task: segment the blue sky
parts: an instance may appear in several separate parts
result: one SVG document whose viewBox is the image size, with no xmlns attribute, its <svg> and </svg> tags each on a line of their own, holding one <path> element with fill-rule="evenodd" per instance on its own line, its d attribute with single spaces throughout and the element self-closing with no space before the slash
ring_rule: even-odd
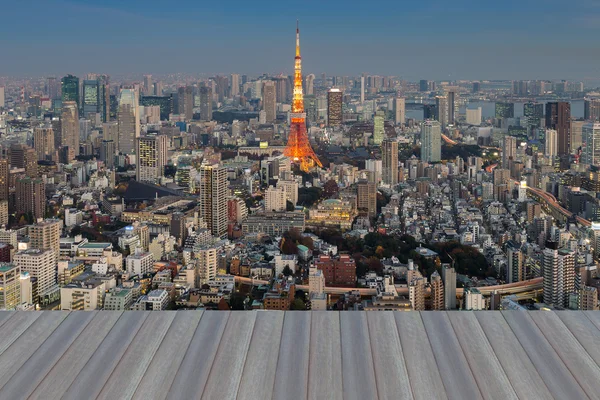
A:
<svg viewBox="0 0 600 400">
<path fill-rule="evenodd" d="M 132 73 L 250 73 L 290 73 L 293 67 L 295 19 L 300 19 L 304 72 L 344 75 L 367 73 L 399 76 L 409 79 L 600 79 L 600 0 L 528 0 L 382 1 L 303 0 L 295 3 L 269 0 L 215 2 L 184 0 L 174 1 L 124 0 L 4 0 L 0 3 L 3 17 L 0 26 L 0 75 L 50 74 L 98 72 L 111 74 Z"/>
</svg>

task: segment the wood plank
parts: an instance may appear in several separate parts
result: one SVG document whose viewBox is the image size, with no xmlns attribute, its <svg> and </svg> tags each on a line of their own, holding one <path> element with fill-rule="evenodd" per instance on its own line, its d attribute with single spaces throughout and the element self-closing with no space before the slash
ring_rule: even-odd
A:
<svg viewBox="0 0 600 400">
<path fill-rule="evenodd" d="M 165 399 L 183 360 L 186 355 L 195 332 L 203 314 L 203 311 L 177 311 L 175 318 L 142 378 L 132 399 L 139 400 L 155 399 L 160 400 Z"/>
<path fill-rule="evenodd" d="M 313 400 L 318 400 L 322 398 L 323 393 L 329 393 L 329 400 L 342 400 L 343 396 L 341 350 L 340 321 L 340 313 L 328 311 L 313 311 L 311 318 L 310 349 L 309 360 L 308 395 L 308 399 Z"/>
<path fill-rule="evenodd" d="M 596 325 L 581 311 L 557 311 L 556 314 L 585 349 L 595 362 L 600 366 L 600 331 Z"/>
<path fill-rule="evenodd" d="M 192 399 L 199 399 L 203 391 L 211 369 L 212 364 L 218 349 L 219 344 L 231 312 L 227 311 L 205 311 L 200 321 L 193 338 L 188 348 L 186 356 L 181 364 L 166 398 L 183 400 Z"/>
<path fill-rule="evenodd" d="M 416 312 L 396 312 L 394 316 L 403 352 L 409 380 L 411 384 L 412 392 L 415 399 L 423 400 L 436 399 L 448 399 L 429 340 L 427 340 L 427 333 L 423 324 L 420 313 Z"/>
<path fill-rule="evenodd" d="M 51 369 L 33 392 L 30 399 L 40 400 L 47 399 L 60 399 L 64 393 L 74 380 L 77 375 L 88 361 L 113 327 L 123 312 L 111 311 L 98 312 L 86 327 Z"/>
<path fill-rule="evenodd" d="M 6 383 L 0 391 L 0 398 L 14 399 L 21 398 L 27 398 L 35 389 L 54 365 L 63 355 L 95 316 L 97 312 L 71 312 L 66 318 L 28 359 L 19 370 L 11 368 L 15 373 Z M 65 315 L 61 313 L 56 313 L 51 316 L 60 321 Z M 9 355 L 10 350 L 5 354 Z"/>
<path fill-rule="evenodd" d="M 237 395 L 239 386 L 241 379 L 256 319 L 256 312 L 252 312 L 237 311 L 231 313 L 219 345 L 218 350 L 212 365 L 211 370 L 202 395 L 202 399 L 235 399 Z"/>
<path fill-rule="evenodd" d="M 66 400 L 70 399 L 75 400 L 86 398 L 96 398 L 99 394 L 113 370 L 147 318 L 151 312 L 143 311 L 127 311 L 123 315 L 106 336 L 96 351 L 81 370 L 62 398 Z"/>
<path fill-rule="evenodd" d="M 479 388 L 484 399 L 518 399 L 517 395 L 513 389 L 510 382 L 494 352 L 474 314 L 465 312 L 448 312 L 447 315 L 452 325 L 459 343 Z"/>
<path fill-rule="evenodd" d="M 389 311 L 383 311 L 379 312 L 366 312 L 369 331 L 370 341 L 378 393 L 380 399 L 413 399 L 412 392 L 409 381 L 401 345 L 394 317 L 393 312 Z"/>
<path fill-rule="evenodd" d="M 277 365 L 277 370 L 273 392 L 273 399 L 278 399 L 291 400 L 300 399 L 304 400 L 307 398 L 308 386 L 308 378 L 310 346 L 310 335 L 311 315 L 307 312 L 286 311 L 284 321 Z"/>
<path fill-rule="evenodd" d="M 526 312 L 518 311 L 501 311 L 502 314 L 545 383 L 548 388 L 554 397 L 560 399 L 584 399 L 588 397 L 577 382 L 541 332 Z"/>
<path fill-rule="evenodd" d="M 106 400 L 112 400 L 117 398 L 126 399 L 130 399 L 133 395 L 137 387 L 175 317 L 176 313 L 171 311 L 152 311 L 129 346 L 100 393 L 97 399 Z"/>
<path fill-rule="evenodd" d="M 69 312 L 45 311 L 40 311 L 41 315 L 20 336 L 17 340 L 0 355 L 0 387 L 4 386 L 9 380 L 26 362 L 43 343 L 55 330 L 69 314 Z"/>
<path fill-rule="evenodd" d="M 434 356 L 440 372 L 444 386 L 449 398 L 474 399 L 481 399 L 482 396 L 463 352 L 461 348 L 455 333 L 445 312 L 420 312 Z"/>
<path fill-rule="evenodd" d="M 529 312 L 529 315 L 561 359 L 567 368 L 571 371 L 573 376 L 590 398 L 596 399 L 600 399 L 600 391 L 598 391 L 597 383 L 600 382 L 600 369 L 584 348 L 571 332 L 554 312 Z"/>
<path fill-rule="evenodd" d="M 366 316 L 364 312 L 342 312 L 340 315 L 342 355 L 342 363 L 343 395 L 344 399 L 377 399 L 378 395 L 374 369 L 368 325 Z"/>
<path fill-rule="evenodd" d="M 270 399 L 272 395 L 276 372 L 277 362 L 285 312 L 281 311 L 268 311 L 266 312 L 258 312 L 256 316 L 256 321 L 254 325 L 254 330 L 246 359 L 238 392 L 238 399 L 243 400 L 266 399 Z"/>
<path fill-rule="evenodd" d="M 7 320 L 0 328 L 0 346 L 0 355 L 31 326 L 42 314 L 41 312 L 15 312 L 12 317 Z"/>
<path fill-rule="evenodd" d="M 553 398 L 540 375 L 522 347 L 506 321 L 499 311 L 481 311 L 473 313 L 480 325 L 498 360 L 502 366 L 513 388 L 519 397 L 522 398 L 541 400 L 549 400 Z"/>
</svg>

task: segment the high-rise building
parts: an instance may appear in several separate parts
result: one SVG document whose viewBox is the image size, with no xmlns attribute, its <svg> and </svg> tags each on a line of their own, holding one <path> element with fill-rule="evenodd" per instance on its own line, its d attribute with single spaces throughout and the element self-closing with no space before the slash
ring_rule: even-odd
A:
<svg viewBox="0 0 600 400">
<path fill-rule="evenodd" d="M 177 94 L 177 106 L 178 114 L 185 116 L 186 121 L 191 121 L 193 118 L 193 108 L 194 104 L 193 87 L 191 86 L 187 86 L 185 87 L 179 87 Z"/>
<path fill-rule="evenodd" d="M 385 113 L 381 110 L 376 112 L 374 119 L 373 138 L 373 144 L 377 145 L 381 145 L 384 139 L 385 135 Z"/>
<path fill-rule="evenodd" d="M 583 141 L 581 158 L 581 162 L 584 164 L 599 166 L 600 164 L 600 123 L 596 122 L 590 122 L 584 124 L 582 128 L 582 135 Z"/>
<path fill-rule="evenodd" d="M 110 97 L 108 76 L 102 75 L 93 80 L 84 80 L 83 87 L 82 116 L 87 118 L 91 114 L 100 114 L 101 122 L 107 122 L 110 118 Z"/>
<path fill-rule="evenodd" d="M 212 88 L 207 86 L 202 86 L 200 89 L 200 117 L 202 121 L 208 121 L 212 120 Z"/>
<path fill-rule="evenodd" d="M 8 159 L 2 158 L 0 161 L 0 201 L 9 200 L 9 185 L 10 187 L 9 178 L 9 174 L 10 168 Z"/>
<path fill-rule="evenodd" d="M 516 155 L 517 143 L 516 138 L 511 136 L 506 135 L 503 137 L 502 158 L 502 168 L 506 169 L 510 168 L 511 162 L 516 160 Z"/>
<path fill-rule="evenodd" d="M 448 111 L 447 114 L 447 121 L 449 125 L 454 125 L 455 123 L 456 111 L 456 89 L 449 89 L 446 95 Z"/>
<path fill-rule="evenodd" d="M 429 81 L 427 80 L 420 80 L 419 85 L 419 91 L 422 92 L 428 92 L 429 90 Z"/>
<path fill-rule="evenodd" d="M 75 103 L 78 107 L 80 103 L 79 92 L 79 78 L 72 75 L 68 75 L 63 77 L 61 81 L 61 85 L 62 99 L 63 104 L 68 101 L 76 102 Z"/>
<path fill-rule="evenodd" d="M 448 113 L 447 98 L 444 96 L 436 96 L 436 114 L 435 118 L 440 124 L 442 129 L 446 127 L 448 123 L 448 116 L 447 111 Z"/>
<path fill-rule="evenodd" d="M 382 143 L 382 179 L 383 183 L 392 186 L 396 186 L 398 183 L 398 154 L 399 156 L 398 147 L 398 142 L 394 140 L 385 139 Z"/>
<path fill-rule="evenodd" d="M 405 100 L 404 98 L 396 97 L 393 101 L 394 108 L 395 124 L 398 125 L 403 125 L 405 122 Z"/>
<path fill-rule="evenodd" d="M 594 121 L 600 121 L 600 99 L 584 99 L 584 119 Z"/>
<path fill-rule="evenodd" d="M 570 129 L 571 123 L 571 107 L 569 102 L 548 102 L 546 105 L 546 128 L 557 130 L 558 142 L 558 156 L 569 154 L 571 147 L 571 133 Z"/>
<path fill-rule="evenodd" d="M 571 152 L 575 152 L 582 147 L 583 143 L 583 125 L 587 122 L 583 120 L 571 120 Z"/>
<path fill-rule="evenodd" d="M 482 294 L 479 289 L 474 287 L 464 288 L 464 309 L 473 311 L 484 310 L 486 309 L 485 301 Z"/>
<path fill-rule="evenodd" d="M 264 201 L 265 207 L 265 211 L 269 212 L 274 211 L 285 211 L 287 203 L 285 188 L 281 187 L 276 187 L 270 186 L 265 192 Z"/>
<path fill-rule="evenodd" d="M 217 248 L 208 246 L 206 247 L 202 247 L 194 252 L 197 262 L 196 266 L 198 273 L 198 280 L 197 284 L 199 288 L 200 287 L 205 284 L 215 279 L 217 275 L 218 264 L 217 255 Z"/>
<path fill-rule="evenodd" d="M 227 192 L 228 194 L 227 168 L 219 166 L 218 164 L 212 165 L 205 164 L 201 166 L 199 173 L 200 177 L 200 188 L 199 203 L 200 215 L 215 237 L 223 237 L 227 232 Z"/>
<path fill-rule="evenodd" d="M 21 275 L 21 268 L 13 263 L 0 263 L 0 310 L 13 310 L 22 303 L 21 296 L 21 283 L 20 279 Z"/>
<path fill-rule="evenodd" d="M 5 107 L 5 88 L 4 86 L 0 86 L 0 109 Z"/>
<path fill-rule="evenodd" d="M 507 258 L 508 260 L 506 272 L 506 283 L 512 283 L 519 282 L 525 279 L 524 268 L 524 256 L 522 251 L 521 251 L 519 243 L 510 240 L 507 244 Z"/>
<path fill-rule="evenodd" d="M 309 74 L 305 76 L 306 95 L 314 95 L 314 85 L 315 75 L 313 74 Z"/>
<path fill-rule="evenodd" d="M 36 128 L 34 131 L 34 147 L 38 160 L 52 160 L 56 153 L 55 143 L 54 131 L 51 125 L 47 125 L 45 126 Z"/>
<path fill-rule="evenodd" d="M 357 190 L 357 206 L 359 213 L 363 213 L 370 217 L 375 217 L 377 214 L 377 190 L 376 183 L 372 182 L 369 182 L 365 180 L 358 181 Z"/>
<path fill-rule="evenodd" d="M 57 258 L 56 253 L 51 250 L 30 249 L 16 252 L 13 263 L 21 268 L 21 272 L 27 272 L 31 278 L 37 279 L 37 292 L 40 299 L 53 291 L 57 290 L 57 279 L 56 275 L 57 265 Z"/>
<path fill-rule="evenodd" d="M 63 221 L 56 219 L 47 219 L 28 226 L 28 234 L 30 241 L 30 247 L 36 249 L 51 249 L 56 255 L 57 260 L 60 252 L 60 238 L 63 225 Z"/>
<path fill-rule="evenodd" d="M 100 148 L 100 160 L 104 162 L 105 166 L 110 169 L 114 169 L 115 164 L 116 148 L 116 143 L 112 140 L 102 140 Z"/>
<path fill-rule="evenodd" d="M 230 79 L 230 97 L 235 97 L 239 95 L 240 87 L 240 75 L 238 74 L 231 74 Z"/>
<path fill-rule="evenodd" d="M 263 109 L 266 114 L 265 122 L 270 124 L 276 122 L 276 87 L 274 81 L 265 81 L 263 88 Z"/>
<path fill-rule="evenodd" d="M 413 278 L 411 282 L 408 282 L 409 292 L 409 300 L 411 304 L 413 311 L 421 311 L 425 310 L 425 303 L 424 299 L 425 291 L 425 279 L 422 277 Z"/>
<path fill-rule="evenodd" d="M 131 88 L 123 88 L 120 92 L 118 106 L 117 123 L 118 121 L 118 148 L 121 153 L 126 154 L 134 153 L 136 145 L 136 140 L 140 135 L 140 126 L 139 109 L 138 96 L 136 90 Z"/>
<path fill-rule="evenodd" d="M 343 92 L 339 89 L 333 88 L 328 91 L 327 98 L 327 118 L 329 126 L 338 126 L 342 124 L 342 106 Z"/>
<path fill-rule="evenodd" d="M 480 125 L 482 120 L 482 107 L 478 107 L 473 109 L 469 108 L 466 109 L 466 120 L 467 124 L 474 125 Z"/>
<path fill-rule="evenodd" d="M 476 81 L 472 83 L 472 93 L 479 93 L 481 89 L 481 83 Z"/>
<path fill-rule="evenodd" d="M 499 119 L 506 118 L 514 118 L 514 103 L 508 102 L 496 102 L 495 107 L 495 117 Z"/>
<path fill-rule="evenodd" d="M 442 279 L 437 271 L 434 271 L 431 276 L 431 309 L 439 311 L 445 309 L 444 286 Z"/>
<path fill-rule="evenodd" d="M 533 129 L 541 127 L 541 122 L 543 117 L 544 109 L 544 105 L 541 103 L 528 102 L 524 104 L 524 116 L 526 120 L 526 124 L 528 136 L 531 137 Z"/>
<path fill-rule="evenodd" d="M 450 310 L 456 309 L 456 278 L 457 278 L 455 269 L 447 265 L 442 268 L 442 272 L 444 289 L 444 303 L 445 309 Z"/>
<path fill-rule="evenodd" d="M 553 129 L 546 129 L 545 134 L 545 156 L 551 158 L 556 157 L 558 153 L 558 140 L 557 131 Z"/>
<path fill-rule="evenodd" d="M 79 145 L 80 139 L 79 124 L 78 109 L 77 104 L 73 101 L 64 101 L 61 116 L 61 146 L 69 148 L 69 152 L 74 157 L 79 155 Z"/>
<path fill-rule="evenodd" d="M 151 136 L 145 136 L 138 138 L 137 143 L 136 180 L 144 182 L 158 183 L 160 178 L 164 176 L 164 170 L 168 157 L 168 137 L 165 135 L 153 135 Z"/>
<path fill-rule="evenodd" d="M 150 96 L 154 94 L 154 89 L 152 81 L 152 75 L 147 74 L 149 75 L 144 75 L 144 87 L 143 94 L 147 96 Z"/>
<path fill-rule="evenodd" d="M 33 179 L 30 177 L 23 177 L 16 180 L 15 204 L 17 214 L 26 214 L 31 213 L 34 219 L 43 218 L 45 214 L 46 197 L 45 192 L 45 183 L 40 179 Z"/>
<path fill-rule="evenodd" d="M 10 148 L 10 160 L 11 168 L 21 168 L 25 169 L 25 174 L 31 178 L 37 177 L 37 154 L 35 150 L 23 144 L 13 144 Z"/>
<path fill-rule="evenodd" d="M 46 94 L 50 100 L 56 100 L 60 98 L 59 95 L 59 85 L 57 80 L 56 77 L 49 77 L 47 78 L 46 89 Z"/>
<path fill-rule="evenodd" d="M 569 295 L 575 291 L 575 254 L 570 251 L 562 249 L 557 249 L 558 246 L 556 242 L 549 242 L 546 249 L 543 250 L 542 257 L 543 297 L 544 303 L 558 307 L 567 307 Z"/>
<path fill-rule="evenodd" d="M 440 122 L 429 120 L 423 123 L 421 134 L 421 160 L 425 162 L 437 162 L 441 161 L 441 127 Z"/>
</svg>

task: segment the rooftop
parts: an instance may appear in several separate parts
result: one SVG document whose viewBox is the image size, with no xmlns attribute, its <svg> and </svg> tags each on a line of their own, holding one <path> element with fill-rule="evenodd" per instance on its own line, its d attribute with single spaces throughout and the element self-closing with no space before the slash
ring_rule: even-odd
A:
<svg viewBox="0 0 600 400">
<path fill-rule="evenodd" d="M 111 243 L 105 242 L 95 242 L 91 243 L 87 243 L 83 245 L 79 246 L 79 249 L 96 249 L 107 248 L 111 246 Z"/>
</svg>

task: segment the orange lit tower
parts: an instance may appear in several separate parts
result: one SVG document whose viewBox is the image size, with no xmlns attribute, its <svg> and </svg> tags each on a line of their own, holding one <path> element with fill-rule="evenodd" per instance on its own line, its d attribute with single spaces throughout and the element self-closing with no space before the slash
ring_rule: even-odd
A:
<svg viewBox="0 0 600 400">
<path fill-rule="evenodd" d="M 296 38 L 296 46 L 295 67 L 293 97 L 290 129 L 288 143 L 284 151 L 284 155 L 291 158 L 293 162 L 300 163 L 301 170 L 307 172 L 316 165 L 322 167 L 321 163 L 310 145 L 306 125 L 306 115 L 304 111 L 300 47 L 299 30 L 297 25 Z"/>
</svg>

